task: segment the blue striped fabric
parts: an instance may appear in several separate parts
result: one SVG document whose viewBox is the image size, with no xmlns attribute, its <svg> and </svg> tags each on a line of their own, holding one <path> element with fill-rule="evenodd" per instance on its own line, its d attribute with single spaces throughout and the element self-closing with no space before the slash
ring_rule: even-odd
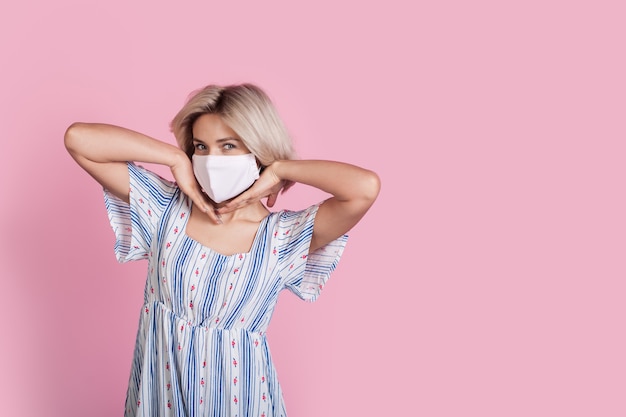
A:
<svg viewBox="0 0 626 417">
<path fill-rule="evenodd" d="M 249 416 L 270 417 L 286 415 L 282 394 L 265 335 L 280 291 L 287 288 L 303 300 L 314 301 L 339 261 L 347 240 L 345 235 L 313 253 L 308 252 L 318 205 L 299 211 L 283 211 L 269 214 L 261 223 L 249 252 L 227 256 L 216 252 L 187 237 L 185 230 L 190 208 L 190 200 L 172 183 L 141 167 L 129 162 L 130 186 L 130 206 L 105 191 L 105 202 L 110 222 L 116 236 L 115 253 L 120 262 L 148 259 L 148 274 L 126 401 L 125 416 L 217 416 Z"/>
</svg>

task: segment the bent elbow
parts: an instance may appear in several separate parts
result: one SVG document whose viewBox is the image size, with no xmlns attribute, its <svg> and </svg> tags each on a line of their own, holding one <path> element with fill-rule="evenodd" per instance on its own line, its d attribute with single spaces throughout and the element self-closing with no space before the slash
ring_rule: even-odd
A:
<svg viewBox="0 0 626 417">
<path fill-rule="evenodd" d="M 64 136 L 64 144 L 67 150 L 71 153 L 76 150 L 77 142 L 81 136 L 81 131 L 85 128 L 85 123 L 79 122 L 73 122 L 66 130 Z"/>
<path fill-rule="evenodd" d="M 380 191 L 381 185 L 381 181 L 379 176 L 375 172 L 367 170 L 365 174 L 361 186 L 361 195 L 363 200 L 368 201 L 369 205 L 373 204 L 377 197 Z"/>
</svg>

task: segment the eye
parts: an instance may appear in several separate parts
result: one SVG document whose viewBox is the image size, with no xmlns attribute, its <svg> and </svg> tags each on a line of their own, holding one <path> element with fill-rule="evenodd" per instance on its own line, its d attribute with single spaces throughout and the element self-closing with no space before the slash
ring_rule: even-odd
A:
<svg viewBox="0 0 626 417">
<path fill-rule="evenodd" d="M 231 143 L 225 143 L 223 146 L 224 149 L 227 150 L 231 150 L 236 149 L 236 145 L 235 145 Z"/>
<path fill-rule="evenodd" d="M 198 143 L 194 143 L 194 146 L 195 150 L 202 151 L 206 150 L 207 149 L 205 145 L 201 143 L 197 142 Z"/>
</svg>

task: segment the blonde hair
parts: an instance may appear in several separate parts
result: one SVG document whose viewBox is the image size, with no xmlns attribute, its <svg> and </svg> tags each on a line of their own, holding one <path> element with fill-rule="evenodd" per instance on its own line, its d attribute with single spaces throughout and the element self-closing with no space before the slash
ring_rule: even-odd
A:
<svg viewBox="0 0 626 417">
<path fill-rule="evenodd" d="M 170 123 L 171 130 L 175 136 L 179 147 L 191 158 L 194 152 L 192 128 L 198 117 L 207 113 L 219 115 L 222 119 L 241 139 L 245 145 L 255 156 L 261 165 L 267 166 L 277 160 L 296 159 L 296 154 L 290 137 L 273 104 L 265 92 L 255 85 L 248 83 L 244 84 L 225 86 L 209 85 L 191 93 L 186 103 Z"/>
</svg>

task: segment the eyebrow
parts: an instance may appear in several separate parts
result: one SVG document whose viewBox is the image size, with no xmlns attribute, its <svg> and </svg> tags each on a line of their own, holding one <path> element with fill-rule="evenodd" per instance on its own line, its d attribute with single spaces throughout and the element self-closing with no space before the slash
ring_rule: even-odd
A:
<svg viewBox="0 0 626 417">
<path fill-rule="evenodd" d="M 216 140 L 217 143 L 221 143 L 229 141 L 233 141 L 242 142 L 241 139 L 234 137 L 224 137 L 226 138 L 221 138 Z M 194 137 L 193 139 L 192 137 L 192 141 L 196 142 L 205 143 L 203 140 L 198 139 Z"/>
</svg>

